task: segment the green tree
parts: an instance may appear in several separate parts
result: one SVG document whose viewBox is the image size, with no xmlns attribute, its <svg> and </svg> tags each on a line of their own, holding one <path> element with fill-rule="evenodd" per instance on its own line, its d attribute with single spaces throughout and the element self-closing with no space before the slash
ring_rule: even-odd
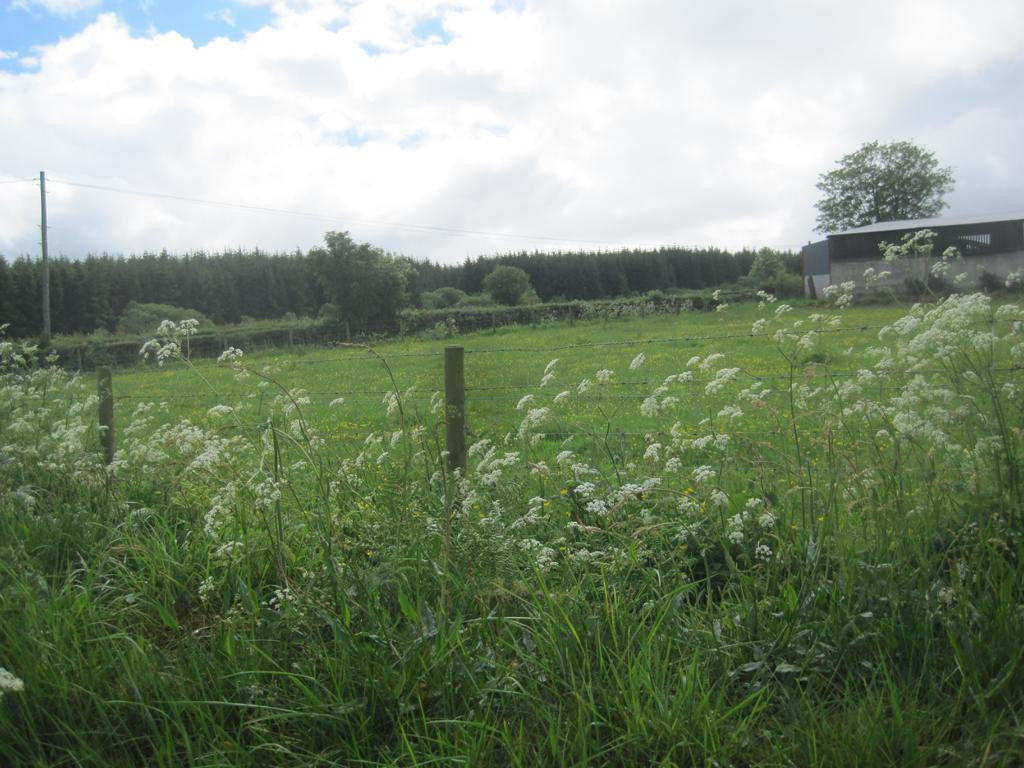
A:
<svg viewBox="0 0 1024 768">
<path fill-rule="evenodd" d="M 901 141 L 885 144 L 875 141 L 864 144 L 861 148 L 838 161 L 839 167 L 820 176 L 816 187 L 824 194 L 816 204 L 818 211 L 816 231 L 835 232 L 879 222 L 904 220 L 937 216 L 946 206 L 943 196 L 955 187 L 951 167 L 941 167 L 934 154 L 908 141 Z"/>
<path fill-rule="evenodd" d="M 483 289 L 490 294 L 496 303 L 513 306 L 519 304 L 523 296 L 531 287 L 529 277 L 525 271 L 519 268 L 505 265 L 498 265 L 483 280 Z"/>
<path fill-rule="evenodd" d="M 422 306 L 426 309 L 435 309 L 446 308 L 455 306 L 466 297 L 466 292 L 450 286 L 443 286 L 433 291 L 426 291 L 421 294 L 420 299 Z"/>
<path fill-rule="evenodd" d="M 310 254 L 327 300 L 339 307 L 340 319 L 351 322 L 354 331 L 380 331 L 394 328 L 397 324 L 397 312 L 407 304 L 407 274 L 410 267 L 406 260 L 397 259 L 366 243 L 356 244 L 347 233 L 329 232 L 325 235 L 326 248 L 313 249 Z"/>
<path fill-rule="evenodd" d="M 755 255 L 748 274 L 741 282 L 773 293 L 777 296 L 796 296 L 802 294 L 802 286 L 800 277 L 787 262 L 788 254 L 763 247 Z"/>
</svg>

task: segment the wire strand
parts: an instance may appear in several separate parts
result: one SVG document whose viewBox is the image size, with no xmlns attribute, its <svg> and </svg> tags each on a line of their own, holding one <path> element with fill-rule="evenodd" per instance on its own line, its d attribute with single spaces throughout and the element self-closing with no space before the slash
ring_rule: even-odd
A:
<svg viewBox="0 0 1024 768">
<path fill-rule="evenodd" d="M 119 188 L 64 179 L 47 178 L 52 183 L 106 192 L 228 208 L 266 214 L 294 216 L 314 220 L 345 224 L 391 228 L 463 236 L 472 236 L 553 242 L 569 244 L 579 244 L 600 245 L 619 248 L 630 248 L 643 245 L 639 243 L 628 244 L 619 242 L 493 231 L 387 221 L 341 217 L 313 212 L 216 200 L 164 193 Z"/>
</svg>

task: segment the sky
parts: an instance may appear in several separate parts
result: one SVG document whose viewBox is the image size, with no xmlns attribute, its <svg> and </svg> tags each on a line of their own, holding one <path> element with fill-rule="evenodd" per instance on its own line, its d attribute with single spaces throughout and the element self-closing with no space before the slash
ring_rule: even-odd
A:
<svg viewBox="0 0 1024 768">
<path fill-rule="evenodd" d="M 283 252 L 316 247 L 327 230 L 342 230 L 391 252 L 443 262 L 511 251 L 660 246 L 797 249 L 814 238 L 818 177 L 867 141 L 913 140 L 953 169 L 957 187 L 947 198 L 951 216 L 1024 210 L 1024 3 L 1019 0 L 716 0 L 0 0 L 0 255 L 39 256 L 39 171 L 46 171 L 49 252 L 77 259 L 91 253 L 191 252 L 241 248 Z"/>
</svg>

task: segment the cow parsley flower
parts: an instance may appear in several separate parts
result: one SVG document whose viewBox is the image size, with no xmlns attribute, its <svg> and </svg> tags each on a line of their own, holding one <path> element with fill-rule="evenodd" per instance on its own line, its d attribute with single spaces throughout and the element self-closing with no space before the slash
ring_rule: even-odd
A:
<svg viewBox="0 0 1024 768">
<path fill-rule="evenodd" d="M 723 490 L 716 488 L 709 493 L 709 502 L 715 506 L 721 508 L 728 506 L 729 502 L 728 496 Z"/>
<path fill-rule="evenodd" d="M 242 358 L 243 354 L 242 350 L 236 348 L 232 346 L 230 346 L 221 353 L 217 360 L 218 363 L 229 363 L 234 362 Z"/>
<path fill-rule="evenodd" d="M 657 397 L 652 395 L 646 398 L 640 405 L 640 411 L 643 416 L 648 417 L 652 417 L 657 415 L 659 411 L 659 403 Z"/>
<path fill-rule="evenodd" d="M 693 469 L 693 476 L 696 483 L 701 484 L 707 483 L 715 479 L 717 474 L 713 467 L 709 465 L 703 465 Z"/>
<path fill-rule="evenodd" d="M 24 684 L 22 680 L 7 670 L 6 668 L 0 667 L 0 700 L 5 694 L 22 692 L 24 689 Z"/>
</svg>

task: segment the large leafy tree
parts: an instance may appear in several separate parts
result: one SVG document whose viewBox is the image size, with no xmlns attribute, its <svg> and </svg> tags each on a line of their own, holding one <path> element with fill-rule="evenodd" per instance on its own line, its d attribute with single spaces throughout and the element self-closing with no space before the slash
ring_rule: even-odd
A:
<svg viewBox="0 0 1024 768">
<path fill-rule="evenodd" d="M 397 312 L 407 304 L 407 276 L 411 266 L 407 261 L 395 258 L 366 243 L 357 244 L 344 232 L 328 232 L 325 236 L 326 247 L 313 249 L 309 254 L 321 283 L 325 298 L 337 306 L 340 318 L 351 323 L 355 331 L 380 331 L 394 328 L 397 324 Z"/>
<path fill-rule="evenodd" d="M 875 141 L 864 144 L 861 148 L 838 161 L 838 168 L 820 175 L 817 185 L 823 196 L 816 205 L 819 212 L 816 229 L 820 232 L 835 232 L 879 222 L 931 217 L 939 214 L 946 206 L 943 196 L 954 188 L 952 168 L 940 166 L 934 154 L 908 141 L 899 141 L 885 144 Z"/>
<path fill-rule="evenodd" d="M 531 287 L 528 274 L 521 268 L 505 265 L 498 265 L 483 280 L 483 289 L 488 292 L 496 303 L 513 306 L 519 304 L 523 296 Z"/>
</svg>

